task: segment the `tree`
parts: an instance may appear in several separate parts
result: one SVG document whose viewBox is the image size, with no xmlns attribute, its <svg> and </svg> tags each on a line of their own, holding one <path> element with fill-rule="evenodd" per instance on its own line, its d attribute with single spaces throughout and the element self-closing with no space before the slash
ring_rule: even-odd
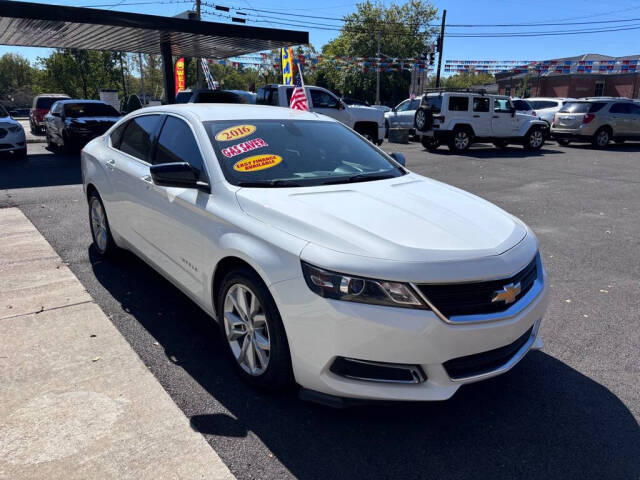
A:
<svg viewBox="0 0 640 480">
<path fill-rule="evenodd" d="M 118 55 L 114 52 L 92 51 L 73 49 L 58 49 L 48 57 L 38 59 L 43 71 L 38 83 L 41 90 L 65 93 L 74 98 L 98 99 L 100 89 L 119 89 L 122 95 L 121 82 L 121 75 L 118 62 Z"/>
<path fill-rule="evenodd" d="M 38 72 L 34 69 L 26 58 L 16 54 L 7 53 L 0 57 L 0 101 L 8 107 L 11 108 L 30 105 L 32 97 L 34 93 L 34 84 Z"/>
<path fill-rule="evenodd" d="M 363 3 L 357 4 L 357 11 L 345 17 L 345 22 L 338 37 L 323 47 L 322 51 L 325 56 L 345 56 L 376 57 L 379 50 L 383 56 L 399 58 L 417 58 L 431 51 L 434 40 L 435 29 L 428 25 L 436 19 L 437 11 L 427 0 L 411 0 L 403 4 L 391 3 L 388 7 L 381 3 L 377 4 L 367 0 Z M 333 64 L 325 63 L 318 71 L 318 84 L 323 84 L 332 90 L 358 97 L 371 103 L 375 102 L 376 78 L 376 71 L 364 72 L 359 69 L 337 69 Z M 396 103 L 407 96 L 410 82 L 410 71 L 380 73 L 381 100 Z"/>
<path fill-rule="evenodd" d="M 475 86 L 480 86 L 495 83 L 495 77 L 491 74 L 480 72 L 463 72 L 447 77 L 441 79 L 441 86 L 449 88 L 467 88 Z M 430 79 L 430 86 L 435 87 L 435 78 Z"/>
</svg>

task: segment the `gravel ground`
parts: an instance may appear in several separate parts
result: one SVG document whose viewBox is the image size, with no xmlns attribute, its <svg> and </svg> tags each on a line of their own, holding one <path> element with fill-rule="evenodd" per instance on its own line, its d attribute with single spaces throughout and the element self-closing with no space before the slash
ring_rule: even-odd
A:
<svg viewBox="0 0 640 480">
<path fill-rule="evenodd" d="M 541 331 L 546 344 L 542 352 L 531 352 L 514 370 L 498 378 L 463 387 L 450 401 L 436 403 L 377 405 L 334 410 L 299 401 L 294 395 L 268 396 L 248 388 L 237 379 L 222 356 L 217 328 L 193 303 L 136 257 L 127 253 L 117 260 L 100 261 L 92 248 L 77 156 L 54 154 L 40 145 L 30 145 L 28 161 L 0 160 L 0 206 L 18 206 L 51 243 L 189 419 L 193 428 L 201 433 L 239 479 L 264 478 L 344 479 L 349 478 L 477 478 L 640 479 L 640 209 L 640 144 L 627 144 L 600 151 L 578 146 L 562 147 L 549 142 L 539 154 L 531 154 L 516 146 L 502 152 L 485 146 L 474 147 L 466 156 L 451 155 L 445 148 L 434 154 L 426 153 L 418 143 L 406 145 L 384 144 L 386 151 L 402 151 L 414 171 L 466 189 L 495 203 L 526 221 L 539 236 L 542 257 L 550 276 L 552 301 Z"/>
</svg>

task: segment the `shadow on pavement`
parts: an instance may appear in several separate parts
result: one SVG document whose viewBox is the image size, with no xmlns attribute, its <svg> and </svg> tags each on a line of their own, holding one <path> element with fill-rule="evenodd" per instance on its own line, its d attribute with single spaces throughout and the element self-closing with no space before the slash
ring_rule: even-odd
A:
<svg viewBox="0 0 640 480">
<path fill-rule="evenodd" d="M 28 154 L 27 160 L 19 160 L 8 156 L 0 158 L 0 189 L 27 188 L 79 184 L 83 182 L 80 167 L 80 158 L 78 154 L 69 154 L 56 151 L 55 155 L 47 153 Z"/>
<path fill-rule="evenodd" d="M 606 388 L 545 353 L 532 352 L 512 371 L 498 378 L 463 387 L 450 401 L 434 403 L 375 405 L 336 410 L 302 402 L 293 395 L 268 395 L 251 389 L 236 377 L 221 350 L 222 345 L 216 324 L 192 302 L 135 256 L 125 252 L 114 260 L 101 261 L 91 246 L 89 255 L 96 278 L 165 349 L 164 353 L 228 410 L 232 416 L 208 410 L 203 401 L 202 412 L 188 412 L 192 427 L 206 436 L 215 446 L 217 437 L 245 437 L 250 430 L 294 476 L 304 479 L 397 478 L 488 478 L 495 479 L 534 478 L 638 478 L 640 474 L 640 430 L 634 417 L 622 402 Z M 217 451 L 225 461 L 225 449 Z M 180 394 L 173 398 L 181 406 Z"/>
<path fill-rule="evenodd" d="M 565 154 L 562 150 L 553 149 L 546 146 L 538 151 L 529 151 L 520 146 L 516 145 L 509 146 L 503 149 L 500 149 L 493 146 L 479 144 L 473 146 L 464 153 L 455 153 L 450 151 L 446 146 L 442 146 L 434 152 L 428 152 L 425 148 L 424 151 L 432 155 L 459 156 L 473 158 L 521 158 L 540 157 L 544 155 Z"/>
</svg>

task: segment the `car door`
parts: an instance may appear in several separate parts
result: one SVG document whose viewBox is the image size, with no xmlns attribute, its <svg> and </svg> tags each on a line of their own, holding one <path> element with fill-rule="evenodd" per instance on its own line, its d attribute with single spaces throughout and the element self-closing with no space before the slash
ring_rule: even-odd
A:
<svg viewBox="0 0 640 480">
<path fill-rule="evenodd" d="M 61 132 L 59 123 L 61 122 L 62 110 L 62 104 L 57 102 L 52 105 L 52 107 L 48 114 L 44 116 L 43 121 L 47 134 L 52 141 L 57 142 L 61 141 Z"/>
<path fill-rule="evenodd" d="M 159 186 L 150 182 L 144 187 L 145 213 L 140 220 L 139 233 L 144 239 L 153 261 L 172 278 L 197 298 L 204 298 L 205 272 L 203 265 L 203 232 L 207 231 L 209 218 L 205 210 L 210 194 L 197 189 Z M 196 171 L 202 182 L 210 184 L 202 151 L 192 128 L 186 119 L 172 114 L 167 114 L 153 150 L 151 161 L 154 165 L 167 163 L 186 162 Z"/>
<path fill-rule="evenodd" d="M 111 142 L 111 148 L 107 148 L 103 161 L 105 163 L 107 175 L 110 177 L 113 194 L 109 195 L 105 207 L 110 221 L 115 231 L 134 247 L 143 253 L 149 250 L 141 234 L 141 226 L 143 217 L 150 214 L 148 210 L 148 202 L 145 196 L 150 180 L 149 162 L 152 148 L 163 118 L 162 114 L 149 114 L 136 116 L 118 128 L 112 135 Z M 121 135 L 118 139 L 114 134 Z M 119 131 L 122 126 L 123 130 Z"/>
<path fill-rule="evenodd" d="M 626 102 L 619 102 L 612 104 L 609 110 L 609 115 L 613 129 L 613 136 L 628 136 L 633 135 L 632 117 L 630 108 L 631 104 Z"/>
<path fill-rule="evenodd" d="M 403 120 L 402 114 L 408 109 L 410 102 L 409 98 L 396 106 L 395 108 L 387 118 L 390 128 L 403 128 L 402 124 Z"/>
<path fill-rule="evenodd" d="M 506 138 L 515 136 L 518 132 L 518 125 L 515 111 L 508 98 L 494 98 L 493 100 L 491 129 L 492 127 L 492 136 L 499 138 Z"/>
<path fill-rule="evenodd" d="M 492 123 L 491 102 L 489 97 L 483 96 L 474 96 L 472 100 L 472 107 L 473 127 L 477 136 L 484 137 L 492 136 Z"/>
<path fill-rule="evenodd" d="M 336 97 L 327 91 L 317 88 L 313 88 L 307 87 L 307 92 L 310 98 L 310 110 L 314 111 L 314 112 L 326 115 L 335 119 L 350 127 L 354 127 L 347 109 L 343 103 Z"/>
<path fill-rule="evenodd" d="M 414 98 L 410 100 L 408 104 L 406 109 L 400 113 L 400 124 L 402 128 L 412 129 L 413 127 L 414 119 L 416 111 L 419 107 L 422 100 Z"/>
<path fill-rule="evenodd" d="M 629 104 L 630 116 L 629 120 L 630 124 L 630 136 L 631 136 L 637 139 L 640 138 L 640 105 L 634 104 Z"/>
</svg>

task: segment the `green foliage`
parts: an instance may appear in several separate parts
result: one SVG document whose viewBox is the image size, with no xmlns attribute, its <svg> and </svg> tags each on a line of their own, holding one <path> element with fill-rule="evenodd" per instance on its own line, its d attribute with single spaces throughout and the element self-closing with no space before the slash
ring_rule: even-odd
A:
<svg viewBox="0 0 640 480">
<path fill-rule="evenodd" d="M 427 0 L 411 0 L 402 4 L 392 3 L 388 6 L 367 1 L 357 4 L 357 11 L 345 17 L 345 23 L 339 36 L 323 47 L 323 54 L 333 56 L 355 56 L 376 57 L 379 40 L 381 55 L 393 57 L 417 57 L 424 53 L 430 52 L 435 41 L 435 30 L 427 25 L 436 19 L 437 11 Z M 356 70 L 337 69 L 326 63 L 318 72 L 318 84 L 338 92 L 375 103 L 376 72 L 364 72 Z M 411 75 L 407 70 L 400 72 L 385 72 L 380 75 L 380 96 L 382 102 L 394 104 L 407 97 Z"/>
<path fill-rule="evenodd" d="M 121 87 L 118 54 L 114 52 L 92 51 L 73 49 L 57 49 L 51 56 L 44 58 L 39 58 L 39 63 L 42 69 L 42 73 L 40 77 L 39 86 L 41 91 L 66 93 L 73 98 L 99 99 L 99 89 L 116 89 Z"/>
<path fill-rule="evenodd" d="M 473 73 L 461 73 L 444 78 L 441 78 L 441 87 L 458 88 L 466 88 L 474 86 L 478 86 L 495 83 L 495 78 L 492 74 L 484 73 Z M 435 87 L 435 77 L 430 80 L 430 86 Z"/>
<path fill-rule="evenodd" d="M 8 53 L 0 57 L 0 101 L 5 105 L 10 108 L 26 106 L 30 106 L 31 100 L 34 93 L 35 83 L 38 71 L 32 67 L 27 59 L 19 55 Z"/>
<path fill-rule="evenodd" d="M 123 114 L 129 113 L 138 109 L 143 108 L 139 97 L 135 94 L 131 94 L 121 100 L 121 107 L 120 109 Z"/>
</svg>

